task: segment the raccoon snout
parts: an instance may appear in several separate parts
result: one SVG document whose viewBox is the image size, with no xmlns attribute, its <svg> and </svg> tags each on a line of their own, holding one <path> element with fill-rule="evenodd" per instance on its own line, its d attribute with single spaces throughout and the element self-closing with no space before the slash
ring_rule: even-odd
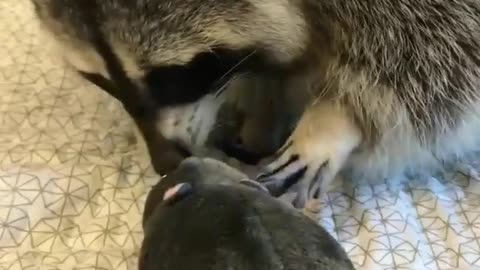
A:
<svg viewBox="0 0 480 270">
<path fill-rule="evenodd" d="M 148 151 L 151 158 L 152 165 L 155 172 L 161 175 L 167 174 L 176 169 L 181 162 L 185 159 L 191 156 L 191 152 L 180 144 L 173 141 L 167 140 L 146 139 Z"/>
<path fill-rule="evenodd" d="M 227 155 L 231 157 L 235 158 L 244 163 L 250 165 L 256 165 L 265 156 L 260 153 L 255 152 L 246 148 L 242 141 L 241 137 L 236 137 L 230 141 L 225 141 L 220 143 L 216 143 L 216 147 Z"/>
</svg>

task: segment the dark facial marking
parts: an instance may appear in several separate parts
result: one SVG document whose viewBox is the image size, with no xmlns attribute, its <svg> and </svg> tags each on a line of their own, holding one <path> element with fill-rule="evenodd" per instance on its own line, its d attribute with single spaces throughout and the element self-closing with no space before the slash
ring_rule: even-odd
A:
<svg viewBox="0 0 480 270">
<path fill-rule="evenodd" d="M 144 79 L 149 91 L 159 106 L 165 106 L 191 103 L 196 101 L 208 93 L 217 89 L 224 85 L 234 75 L 247 69 L 254 61 L 258 61 L 256 55 L 250 50 L 237 51 L 221 49 L 217 49 L 212 52 L 198 54 L 192 61 L 185 65 L 177 65 L 153 67 L 147 67 L 148 72 Z"/>
<path fill-rule="evenodd" d="M 184 150 L 178 145 L 168 140 L 159 133 L 156 127 L 156 108 L 154 102 L 142 95 L 135 83 L 130 80 L 124 70 L 121 62 L 112 49 L 110 45 L 105 39 L 99 27 L 96 23 L 95 15 L 86 11 L 95 9 L 93 2 L 85 1 L 93 5 L 82 13 L 84 21 L 89 23 L 90 32 L 89 37 L 97 52 L 103 59 L 111 80 L 106 80 L 100 76 L 84 73 L 83 76 L 89 79 L 119 100 L 132 118 L 140 131 L 146 143 L 155 171 L 161 174 L 167 173 L 176 168 L 181 161 L 187 156 Z"/>
</svg>

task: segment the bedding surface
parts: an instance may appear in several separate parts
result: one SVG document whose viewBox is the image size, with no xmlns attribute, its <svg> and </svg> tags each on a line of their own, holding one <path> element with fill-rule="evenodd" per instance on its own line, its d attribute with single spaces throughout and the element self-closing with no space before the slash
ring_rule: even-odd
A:
<svg viewBox="0 0 480 270">
<path fill-rule="evenodd" d="M 146 193 L 159 178 L 151 168 L 143 142 L 136 140 L 131 120 L 116 101 L 83 80 L 52 57 L 56 54 L 48 49 L 48 42 L 40 31 L 29 0 L 1 0 L 0 5 L 0 260 L 0 269 L 95 269 L 116 270 L 137 269 L 137 252 L 142 239 L 141 216 Z M 319 222 L 341 243 L 359 269 L 480 269 L 480 157 L 477 162 L 452 165 L 444 172 L 431 176 L 406 177 L 372 184 L 352 184 L 341 182 L 322 198 L 323 208 Z"/>
</svg>

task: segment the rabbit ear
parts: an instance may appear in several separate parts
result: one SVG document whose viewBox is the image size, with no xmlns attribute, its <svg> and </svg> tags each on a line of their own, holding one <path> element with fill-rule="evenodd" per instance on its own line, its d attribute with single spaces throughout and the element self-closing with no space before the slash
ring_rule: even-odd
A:
<svg viewBox="0 0 480 270">
<path fill-rule="evenodd" d="M 180 183 L 170 188 L 164 193 L 163 198 L 163 203 L 167 205 L 171 205 L 186 197 L 187 196 L 192 193 L 192 186 L 188 183 Z"/>
</svg>

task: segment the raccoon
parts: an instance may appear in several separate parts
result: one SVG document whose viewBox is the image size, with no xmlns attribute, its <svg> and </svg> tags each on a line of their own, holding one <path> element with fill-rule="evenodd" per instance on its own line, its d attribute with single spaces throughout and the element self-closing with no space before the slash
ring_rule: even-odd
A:
<svg viewBox="0 0 480 270">
<path fill-rule="evenodd" d="M 435 0 L 217 0 L 131 0 L 32 0 L 43 23 L 65 50 L 65 59 L 80 71 L 98 74 L 111 82 L 124 93 L 137 91 L 155 101 L 157 108 L 178 108 L 199 100 L 224 87 L 232 78 L 242 74 L 254 74 L 268 88 L 273 80 L 278 94 L 305 101 L 294 129 L 258 179 L 269 187 L 272 193 L 279 196 L 288 190 L 295 190 L 298 194 L 294 204 L 299 205 L 323 192 L 336 176 L 343 173 L 352 177 L 383 178 L 406 171 L 436 167 L 440 162 L 460 157 L 477 150 L 480 145 L 480 48 L 480 0 L 443 1 Z M 290 107 L 289 99 L 285 98 L 284 108 Z M 180 155 L 173 155 L 176 163 Z M 239 143 L 235 138 L 230 144 Z"/>
</svg>

